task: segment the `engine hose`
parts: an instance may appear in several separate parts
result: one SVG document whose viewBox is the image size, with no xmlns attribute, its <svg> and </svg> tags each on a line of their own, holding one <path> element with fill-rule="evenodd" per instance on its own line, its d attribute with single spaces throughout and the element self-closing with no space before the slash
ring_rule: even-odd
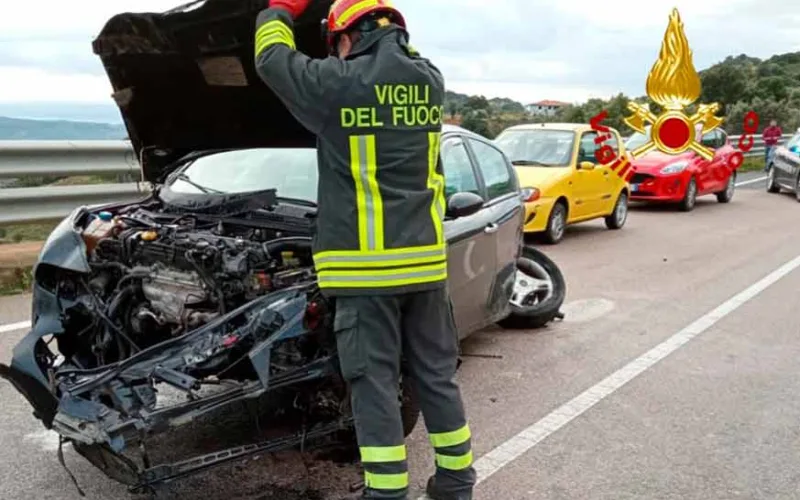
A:
<svg viewBox="0 0 800 500">
<path fill-rule="evenodd" d="M 126 304 L 139 289 L 139 284 L 130 284 L 121 289 L 119 293 L 115 295 L 108 307 L 106 316 L 110 318 L 115 318 L 120 309 Z M 126 346 L 121 335 L 118 334 L 113 336 L 115 337 L 119 352 L 119 361 L 128 357 L 128 346 Z M 134 345 L 132 346 L 138 349 L 138 346 Z M 109 333 L 118 333 L 113 331 Z"/>
<path fill-rule="evenodd" d="M 290 251 L 311 252 L 312 239 L 309 237 L 285 237 L 266 242 L 263 245 L 264 252 L 271 256 L 275 256 L 284 251 Z"/>
</svg>

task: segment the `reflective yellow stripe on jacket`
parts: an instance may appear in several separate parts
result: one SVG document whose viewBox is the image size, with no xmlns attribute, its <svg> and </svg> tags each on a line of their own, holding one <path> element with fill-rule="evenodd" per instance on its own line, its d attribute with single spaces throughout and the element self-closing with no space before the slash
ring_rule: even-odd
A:
<svg viewBox="0 0 800 500">
<path fill-rule="evenodd" d="M 436 172 L 439 156 L 440 134 L 431 132 L 429 136 L 428 165 L 428 187 L 433 193 L 433 202 L 430 210 L 436 241 L 433 245 L 399 248 L 385 248 L 384 206 L 377 179 L 376 140 L 374 135 L 350 136 L 351 174 L 354 182 L 358 219 L 359 250 L 336 250 L 319 252 L 314 255 L 315 266 L 318 274 L 318 283 L 321 288 L 367 288 L 400 286 L 444 281 L 447 277 L 446 245 L 442 223 L 445 209 L 443 176 Z"/>
<path fill-rule="evenodd" d="M 257 58 L 266 48 L 276 44 L 283 44 L 295 50 L 295 44 L 294 35 L 291 28 L 285 24 L 282 20 L 275 19 L 270 21 L 266 22 L 257 29 L 255 37 L 255 53 Z"/>
</svg>

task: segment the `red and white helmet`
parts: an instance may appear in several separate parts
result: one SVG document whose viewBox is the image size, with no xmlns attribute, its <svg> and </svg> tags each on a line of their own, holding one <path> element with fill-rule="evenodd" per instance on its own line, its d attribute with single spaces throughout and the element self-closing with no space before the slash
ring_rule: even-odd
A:
<svg viewBox="0 0 800 500">
<path fill-rule="evenodd" d="M 356 25 L 367 16 L 371 14 L 384 13 L 396 24 L 404 28 L 406 27 L 405 21 L 402 15 L 392 4 L 391 0 L 336 0 L 331 6 L 327 19 L 326 32 L 326 41 L 330 50 L 334 48 L 335 40 L 337 35 L 347 31 Z"/>
</svg>

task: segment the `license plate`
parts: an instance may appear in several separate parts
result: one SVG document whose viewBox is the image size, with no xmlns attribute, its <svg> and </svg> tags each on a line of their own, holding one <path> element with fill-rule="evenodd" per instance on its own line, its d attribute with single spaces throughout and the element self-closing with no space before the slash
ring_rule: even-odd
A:
<svg viewBox="0 0 800 500">
<path fill-rule="evenodd" d="M 631 184 L 631 191 L 633 192 L 637 192 L 639 188 L 639 184 Z"/>
</svg>

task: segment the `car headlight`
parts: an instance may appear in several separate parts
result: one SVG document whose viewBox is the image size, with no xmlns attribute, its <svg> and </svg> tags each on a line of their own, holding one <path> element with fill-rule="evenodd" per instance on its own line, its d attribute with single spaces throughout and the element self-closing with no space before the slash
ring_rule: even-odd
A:
<svg viewBox="0 0 800 500">
<path fill-rule="evenodd" d="M 531 202 L 535 201 L 539 199 L 541 194 L 537 188 L 529 187 L 521 188 L 520 195 L 523 201 L 527 202 Z"/>
<path fill-rule="evenodd" d="M 673 174 L 682 172 L 688 165 L 688 161 L 680 161 L 671 164 L 661 169 L 660 174 Z"/>
</svg>

